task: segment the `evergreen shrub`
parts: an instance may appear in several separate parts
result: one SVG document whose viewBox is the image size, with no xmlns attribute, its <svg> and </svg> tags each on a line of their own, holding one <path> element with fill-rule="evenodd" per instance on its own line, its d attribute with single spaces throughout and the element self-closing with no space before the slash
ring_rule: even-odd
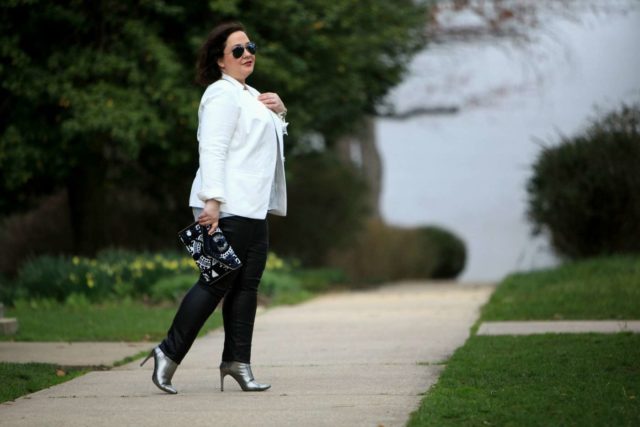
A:
<svg viewBox="0 0 640 427">
<path fill-rule="evenodd" d="M 363 227 L 369 212 L 368 203 L 368 192 L 365 180 L 353 165 L 343 163 L 330 152 L 299 155 L 287 160 L 287 187 L 289 210 L 286 217 L 270 217 L 269 222 L 271 230 L 271 245 L 278 254 L 300 260 L 306 266 L 323 266 L 330 249 L 343 247 L 356 237 L 358 233 Z"/>
<path fill-rule="evenodd" d="M 427 272 L 428 277 L 436 279 L 449 279 L 457 277 L 465 267 L 466 259 L 466 248 L 464 243 L 461 239 L 451 232 L 441 227 L 429 226 L 423 227 L 417 229 L 420 247 L 419 253 L 425 254 L 425 256 L 433 261 L 430 265 L 431 270 Z"/>
<path fill-rule="evenodd" d="M 640 104 L 625 105 L 593 121 L 583 132 L 571 137 L 562 137 L 559 145 L 544 147 L 533 167 L 533 174 L 528 183 L 529 206 L 528 215 L 534 226 L 534 233 L 548 232 L 554 249 L 561 255 L 574 259 L 607 254 L 640 252 Z"/>
<path fill-rule="evenodd" d="M 328 258 L 329 265 L 343 270 L 353 285 L 408 279 L 453 279 L 459 275 L 464 268 L 466 257 L 466 250 L 463 242 L 450 231 L 438 227 L 406 228 L 391 226 L 377 219 L 369 220 L 365 229 L 359 234 L 350 247 L 332 251 Z"/>
</svg>

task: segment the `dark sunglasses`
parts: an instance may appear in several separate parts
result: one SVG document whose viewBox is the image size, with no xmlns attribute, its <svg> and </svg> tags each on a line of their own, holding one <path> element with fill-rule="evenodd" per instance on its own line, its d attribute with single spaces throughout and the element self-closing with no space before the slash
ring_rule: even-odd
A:
<svg viewBox="0 0 640 427">
<path fill-rule="evenodd" d="M 257 47 L 255 43 L 253 42 L 248 42 L 245 46 L 239 45 L 234 46 L 231 51 L 232 54 L 234 58 L 238 59 L 239 58 L 243 55 L 245 48 L 250 54 L 255 55 L 256 53 Z"/>
</svg>

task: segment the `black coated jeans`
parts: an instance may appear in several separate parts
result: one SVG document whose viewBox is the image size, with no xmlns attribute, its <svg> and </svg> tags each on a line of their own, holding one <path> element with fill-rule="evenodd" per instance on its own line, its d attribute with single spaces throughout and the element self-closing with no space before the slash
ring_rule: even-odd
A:
<svg viewBox="0 0 640 427">
<path fill-rule="evenodd" d="M 221 361 L 233 361 L 250 363 L 252 337 L 257 305 L 257 291 L 266 263 L 268 248 L 268 227 L 266 219 L 261 220 L 235 216 L 220 218 L 219 226 L 230 244 L 243 264 L 241 268 L 224 276 L 212 284 L 207 284 L 199 280 L 187 293 L 181 303 L 166 337 L 159 346 L 163 352 L 172 360 L 179 364 L 186 355 L 201 328 L 224 296 L 222 311 L 225 335 L 224 348 Z"/>
</svg>

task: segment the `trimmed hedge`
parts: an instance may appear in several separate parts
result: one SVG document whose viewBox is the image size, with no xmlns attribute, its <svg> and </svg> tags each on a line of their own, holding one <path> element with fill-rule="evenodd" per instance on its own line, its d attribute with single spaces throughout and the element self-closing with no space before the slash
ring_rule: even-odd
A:
<svg viewBox="0 0 640 427">
<path fill-rule="evenodd" d="M 581 258 L 619 253 L 636 253 L 640 251 L 640 103 L 632 106 L 625 105 L 592 122 L 586 130 L 573 137 L 562 137 L 560 145 L 544 148 L 533 166 L 533 175 L 528 183 L 529 205 L 528 215 L 538 233 L 545 231 L 549 233 L 553 247 L 559 254 L 572 258 Z"/>
<path fill-rule="evenodd" d="M 466 260 L 466 249 L 463 241 L 449 231 L 439 227 L 401 228 L 388 225 L 379 220 L 371 220 L 364 231 L 359 234 L 352 246 L 346 249 L 333 251 L 328 258 L 330 265 L 344 270 L 351 282 L 363 284 L 406 279 L 454 279 L 463 271 Z"/>
<path fill-rule="evenodd" d="M 448 279 L 457 277 L 465 267 L 466 259 L 466 248 L 464 242 L 450 231 L 439 227 L 431 226 L 417 228 L 420 246 L 420 253 L 426 254 L 427 257 L 432 260 L 431 269 L 428 273 L 428 277 L 436 279 Z"/>
</svg>

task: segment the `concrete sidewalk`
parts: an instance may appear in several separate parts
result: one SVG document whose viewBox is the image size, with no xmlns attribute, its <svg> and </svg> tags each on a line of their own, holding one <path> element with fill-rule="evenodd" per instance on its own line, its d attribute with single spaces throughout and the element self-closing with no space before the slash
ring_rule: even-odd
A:
<svg viewBox="0 0 640 427">
<path fill-rule="evenodd" d="M 479 327 L 476 335 L 529 335 L 551 333 L 614 333 L 627 332 L 640 333 L 640 321 L 628 320 L 588 320 L 576 321 L 501 321 L 483 322 Z"/>
<path fill-rule="evenodd" d="M 168 395 L 157 389 L 150 380 L 152 366 L 138 367 L 138 361 L 109 371 L 93 372 L 71 381 L 0 405 L 0 426 L 113 426 L 213 426 L 403 426 L 413 410 L 417 408 L 423 394 L 436 380 L 443 367 L 439 363 L 447 359 L 465 340 L 482 304 L 487 300 L 494 287 L 446 284 L 404 283 L 375 290 L 327 295 L 297 306 L 276 307 L 258 316 L 255 327 L 252 367 L 258 381 L 272 383 L 272 389 L 261 393 L 244 393 L 230 376 L 225 379 L 225 392 L 220 392 L 218 367 L 223 341 L 223 331 L 216 331 L 197 341 L 174 376 L 173 383 L 179 391 L 179 395 Z"/>
<path fill-rule="evenodd" d="M 63 366 L 80 367 L 84 366 L 93 367 L 110 367 L 116 362 L 144 351 L 149 351 L 157 343 L 143 342 L 21 342 L 0 342 L 0 362 L 30 363 L 29 362 L 57 364 Z"/>
</svg>

